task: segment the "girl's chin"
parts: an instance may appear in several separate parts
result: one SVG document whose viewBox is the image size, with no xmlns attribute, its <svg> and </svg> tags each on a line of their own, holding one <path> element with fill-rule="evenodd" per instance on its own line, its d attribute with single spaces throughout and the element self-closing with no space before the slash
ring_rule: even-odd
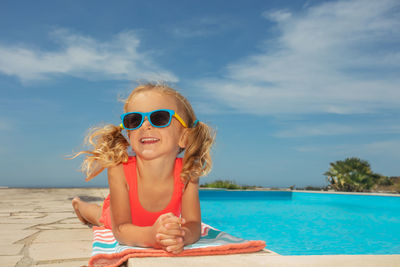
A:
<svg viewBox="0 0 400 267">
<path fill-rule="evenodd" d="M 161 153 L 160 151 L 148 150 L 144 150 L 140 151 L 137 151 L 135 152 L 136 156 L 144 160 L 151 160 L 159 158 L 165 156 L 170 155 L 171 151 L 170 153 Z M 176 157 L 178 155 L 177 153 Z"/>
</svg>

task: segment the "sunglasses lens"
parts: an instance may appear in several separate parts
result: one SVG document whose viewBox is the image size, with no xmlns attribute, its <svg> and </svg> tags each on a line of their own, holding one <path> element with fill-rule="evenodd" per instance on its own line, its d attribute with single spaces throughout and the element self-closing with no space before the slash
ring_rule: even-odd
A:
<svg viewBox="0 0 400 267">
<path fill-rule="evenodd" d="M 128 129 L 132 129 L 137 128 L 140 124 L 142 120 L 142 115 L 138 113 L 130 113 L 124 117 L 123 122 L 124 126 Z"/>
<path fill-rule="evenodd" d="M 171 116 L 169 112 L 165 111 L 155 111 L 157 112 L 153 112 L 150 116 L 150 120 L 154 126 L 165 126 L 170 122 L 171 118 Z"/>
</svg>

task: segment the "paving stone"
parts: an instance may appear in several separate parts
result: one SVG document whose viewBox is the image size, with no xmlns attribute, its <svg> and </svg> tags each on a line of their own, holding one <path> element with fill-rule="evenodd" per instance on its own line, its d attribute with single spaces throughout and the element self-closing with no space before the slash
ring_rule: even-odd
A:
<svg viewBox="0 0 400 267">
<path fill-rule="evenodd" d="M 55 230 L 55 228 L 50 225 L 42 225 L 44 226 L 38 225 L 40 226 L 36 226 L 32 227 L 32 229 L 39 230 Z"/>
<path fill-rule="evenodd" d="M 44 219 L 49 223 L 58 222 L 65 219 L 65 218 L 69 218 L 73 216 L 73 215 L 71 211 L 67 212 L 64 212 L 52 213 L 49 211 L 48 210 L 49 214 Z"/>
<path fill-rule="evenodd" d="M 23 223 L 19 224 L 13 224 L 1 223 L 0 221 L 0 235 L 2 232 L 3 231 L 7 232 L 12 231 L 26 230 L 30 230 L 32 229 L 28 229 L 36 224 Z"/>
<path fill-rule="evenodd" d="M 0 223 L 17 224 L 30 224 L 34 225 L 45 224 L 57 223 L 57 222 L 70 217 L 73 215 L 70 211 L 65 213 L 56 213 L 52 214 L 52 213 L 47 214 L 43 213 L 37 213 L 42 215 L 36 217 L 36 218 L 32 216 L 16 215 L 5 218 L 0 218 Z"/>
<path fill-rule="evenodd" d="M 79 223 L 71 224 L 52 224 L 53 229 L 87 229 L 85 230 L 90 229 L 88 226 L 83 224 L 79 221 Z M 88 230 L 91 231 L 93 230 Z"/>
<path fill-rule="evenodd" d="M 77 229 L 51 230 L 47 230 L 40 233 L 33 242 L 34 243 L 61 243 L 75 241 L 92 241 L 93 236 L 92 231 L 92 230 L 87 228 L 85 229 Z"/>
<path fill-rule="evenodd" d="M 32 229 L 41 230 L 49 230 L 68 229 L 89 229 L 89 227 L 88 226 L 81 223 L 77 223 L 73 224 L 56 224 L 42 225 L 36 226 Z"/>
<path fill-rule="evenodd" d="M 0 206 L 0 212 L 3 213 L 9 213 L 9 217 L 11 212 L 30 212 L 36 208 L 39 208 L 36 206 L 26 205 L 26 202 L 25 205 L 18 206 L 14 205 L 13 206 L 9 205 Z"/>
<path fill-rule="evenodd" d="M 52 206 L 43 206 L 35 208 L 35 211 L 40 212 L 46 212 L 51 214 L 52 213 L 60 213 L 58 212 L 67 213 L 71 213 L 72 210 L 73 212 L 72 207 L 70 203 L 67 205 L 63 205 L 63 206 L 55 204 Z"/>
<path fill-rule="evenodd" d="M 379 266 L 392 267 L 399 267 L 400 255 L 336 255 L 306 256 L 300 256 L 260 255 L 256 253 L 251 254 L 222 255 L 218 256 L 173 257 L 169 258 L 162 257 L 144 258 L 131 258 L 128 262 L 128 267 L 143 266 L 149 267 L 176 266 L 190 266 L 194 267 L 213 266 L 225 267 L 240 266 L 263 266 L 286 267 L 317 267 L 321 266 L 328 267 L 346 266 L 375 267 Z"/>
<path fill-rule="evenodd" d="M 47 215 L 46 213 L 34 212 L 21 212 L 17 211 L 19 212 L 11 212 L 10 219 L 38 219 L 46 217 Z"/>
<path fill-rule="evenodd" d="M 36 225 L 41 224 L 52 223 L 51 221 L 49 222 L 45 217 L 43 218 L 24 218 L 26 219 L 20 218 L 14 218 L 10 217 L 8 218 L 2 218 L 0 221 L 0 223 L 15 224 L 27 224 Z"/>
<path fill-rule="evenodd" d="M 72 259 L 76 259 L 80 260 L 83 258 L 89 259 L 91 255 L 92 240 L 88 241 L 78 241 L 74 241 L 60 242 L 55 241 L 51 242 L 39 243 L 34 243 L 30 246 L 29 250 L 29 254 L 31 258 L 35 261 L 43 261 Z"/>
<path fill-rule="evenodd" d="M 21 255 L 17 256 L 0 256 L 0 266 L 14 266 L 24 257 Z"/>
<path fill-rule="evenodd" d="M 24 246 L 24 244 L 2 244 L 4 243 L 0 244 L 0 256 L 14 256 L 19 254 Z M 0 266 L 2 266 L 1 264 Z"/>
<path fill-rule="evenodd" d="M 88 263 L 89 259 L 87 260 L 81 260 L 73 261 L 75 260 L 61 261 L 56 261 L 48 263 L 43 263 L 39 262 L 34 265 L 34 266 L 43 267 L 51 267 L 55 266 L 60 267 L 72 267 L 70 266 L 76 267 L 80 266 L 78 267 L 88 266 Z"/>
<path fill-rule="evenodd" d="M 4 226 L 5 227 L 0 229 L 1 242 L 0 244 L 5 244 L 3 245 L 11 244 L 27 237 L 37 232 L 38 231 L 32 230 L 15 230 L 15 228 L 9 226 L 9 224 L 3 224 L 2 227 Z"/>
<path fill-rule="evenodd" d="M 36 219 L 20 219 L 6 218 L 2 218 L 0 222 L 0 223 L 13 224 L 19 224 L 17 225 L 25 224 L 36 225 L 46 221 L 42 220 Z"/>
<path fill-rule="evenodd" d="M 67 224 L 78 224 L 76 223 L 82 224 L 76 216 L 75 214 L 75 212 L 71 218 L 67 218 L 60 221 L 60 223 Z"/>
</svg>

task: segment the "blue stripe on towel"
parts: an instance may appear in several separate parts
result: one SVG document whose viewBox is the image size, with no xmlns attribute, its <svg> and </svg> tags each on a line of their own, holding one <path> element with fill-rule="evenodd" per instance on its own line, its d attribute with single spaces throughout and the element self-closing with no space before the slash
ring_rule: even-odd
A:
<svg viewBox="0 0 400 267">
<path fill-rule="evenodd" d="M 105 248 L 113 248 L 117 246 L 118 244 L 118 243 L 116 240 L 115 242 L 110 244 L 106 243 L 97 242 L 93 242 L 93 249 L 94 247 Z"/>
<path fill-rule="evenodd" d="M 208 232 L 206 236 L 202 236 L 201 239 L 215 239 L 221 232 L 222 231 L 211 229 L 211 227 L 208 231 Z"/>
</svg>

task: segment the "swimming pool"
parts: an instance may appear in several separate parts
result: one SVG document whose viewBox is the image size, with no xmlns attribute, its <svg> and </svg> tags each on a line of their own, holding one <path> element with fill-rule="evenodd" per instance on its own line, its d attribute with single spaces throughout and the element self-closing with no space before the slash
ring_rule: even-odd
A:
<svg viewBox="0 0 400 267">
<path fill-rule="evenodd" d="M 266 240 L 267 248 L 282 255 L 326 255 L 383 254 L 400 254 L 400 197 L 360 195 L 308 193 L 284 191 L 234 191 L 212 190 L 200 190 L 200 196 L 203 221 L 221 230 L 242 238 L 256 240 Z"/>
</svg>

